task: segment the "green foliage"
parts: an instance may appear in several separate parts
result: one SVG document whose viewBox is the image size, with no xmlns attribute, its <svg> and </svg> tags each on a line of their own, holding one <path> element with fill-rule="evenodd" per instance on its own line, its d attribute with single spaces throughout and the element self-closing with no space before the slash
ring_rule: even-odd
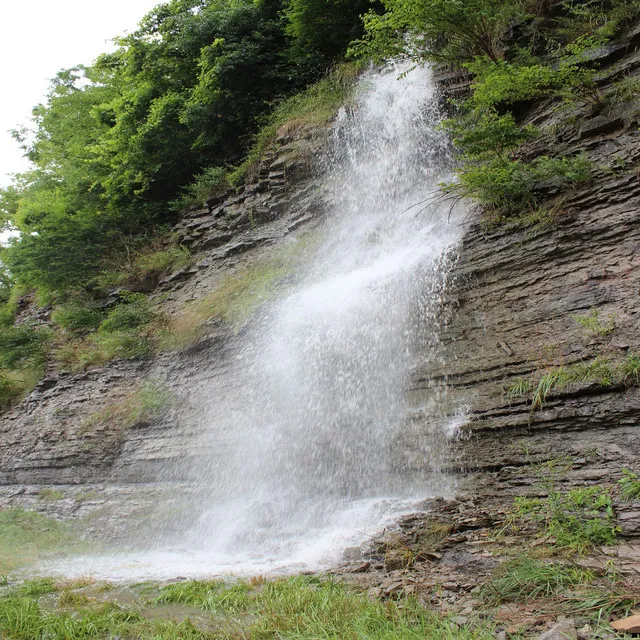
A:
<svg viewBox="0 0 640 640">
<path fill-rule="evenodd" d="M 486 56 L 495 62 L 502 57 L 505 40 L 508 28 L 515 20 L 524 18 L 525 14 L 519 0 L 461 0 L 454 2 L 447 0 L 382 0 L 387 13 L 380 16 L 370 13 L 365 18 L 365 39 L 355 43 L 351 50 L 352 55 L 371 57 L 377 60 L 386 59 L 404 55 L 418 61 L 443 61 L 459 65 L 478 56 Z"/>
<path fill-rule="evenodd" d="M 17 238 L 13 238 L 9 247 L 3 250 L 3 259 L 17 283 L 30 287 L 39 287 L 50 290 L 65 289 L 84 286 L 100 267 L 102 254 L 111 246 L 113 233 L 99 217 L 91 218 L 80 213 L 72 214 L 49 214 L 42 220 L 21 224 L 22 234 Z M 26 192 L 24 198 L 30 197 Z"/>
<path fill-rule="evenodd" d="M 182 245 L 174 245 L 164 249 L 152 250 L 143 252 L 136 258 L 133 271 L 134 279 L 154 278 L 158 278 L 163 275 L 168 274 L 188 265 L 192 262 L 192 255 L 188 248 Z"/>
<path fill-rule="evenodd" d="M 579 2 L 564 0 L 561 5 L 562 11 L 556 16 L 552 31 L 553 39 L 558 42 L 569 42 L 585 34 L 594 34 L 598 37 L 605 39 L 613 37 L 633 19 L 640 15 L 640 10 L 635 0 L 586 0 Z"/>
<path fill-rule="evenodd" d="M 147 298 L 144 294 L 129 292 L 121 292 L 120 296 L 123 300 L 123 303 L 116 305 L 108 314 L 105 320 L 100 324 L 98 329 L 100 333 L 107 333 L 124 332 L 136 329 L 147 324 L 153 320 L 155 314 L 151 309 Z"/>
<path fill-rule="evenodd" d="M 32 640 L 36 638 L 63 638 L 67 640 L 83 640 L 91 638 L 106 638 L 125 637 L 140 640 L 213 640 L 220 637 L 216 634 L 199 630 L 188 620 L 180 624 L 161 620 L 147 621 L 140 613 L 132 611 L 128 608 L 112 603 L 102 604 L 85 600 L 83 607 L 80 600 L 76 599 L 77 609 L 72 611 L 51 611 L 49 607 L 42 606 L 32 597 L 12 595 L 0 600 L 0 628 L 9 637 L 16 640 Z"/>
<path fill-rule="evenodd" d="M 55 357 L 64 370 L 82 370 L 92 366 L 101 366 L 114 359 L 132 359 L 147 356 L 152 352 L 152 346 L 149 337 L 150 324 L 156 319 L 156 314 L 152 309 L 147 297 L 142 294 L 124 291 L 120 293 L 121 302 L 112 308 L 106 315 L 102 314 L 95 320 L 103 318 L 96 331 L 83 338 L 73 338 L 62 343 L 56 350 Z M 72 319 L 84 317 L 84 312 L 76 312 Z M 85 323 L 83 330 L 94 328 Z"/>
<path fill-rule="evenodd" d="M 491 108 L 509 105 L 519 102 L 530 101 L 543 96 L 566 95 L 591 88 L 594 83 L 594 70 L 581 66 L 582 59 L 580 46 L 580 54 L 575 54 L 573 49 L 556 56 L 553 65 L 539 61 L 522 64 L 508 62 L 504 60 L 494 61 L 480 57 L 464 66 L 474 75 L 472 103 L 479 108 Z"/>
<path fill-rule="evenodd" d="M 38 328 L 29 324 L 23 324 L 0 329 L 0 367 L 10 370 L 19 370 L 31 365 L 40 365 L 44 361 L 45 345 L 51 338 L 51 332 L 44 328 Z"/>
<path fill-rule="evenodd" d="M 223 169 L 205 169 L 237 164 L 258 126 L 258 120 L 272 109 L 273 104 L 315 80 L 325 69 L 330 60 L 311 55 L 302 65 L 291 47 L 302 49 L 309 26 L 315 35 L 324 28 L 324 45 L 344 27 L 343 39 L 358 25 L 356 6 L 343 1 L 336 24 L 324 24 L 324 17 L 313 12 L 321 6 L 311 0 L 296 3 L 285 16 L 285 0 L 170 0 L 152 9 L 135 32 L 117 40 L 117 51 L 102 56 L 90 67 L 80 66 L 61 71 L 53 81 L 44 104 L 35 107 L 32 134 L 15 133 L 35 168 L 17 177 L 13 185 L 0 191 L 0 210 L 3 228 L 14 227 L 21 233 L 3 253 L 3 259 L 17 283 L 50 291 L 89 288 L 106 263 L 141 236 L 147 236 L 176 218 L 168 204 L 197 176 L 185 198 L 200 197 L 203 191 L 216 188 Z"/>
<path fill-rule="evenodd" d="M 478 108 L 474 106 L 463 110 L 454 118 L 443 121 L 443 129 L 448 132 L 455 146 L 466 160 L 483 160 L 491 158 L 498 154 L 514 151 L 525 142 L 533 139 L 538 135 L 538 131 L 532 126 L 522 128 L 517 124 L 513 115 L 509 113 L 501 115 L 493 108 Z"/>
<path fill-rule="evenodd" d="M 49 578 L 37 578 L 28 580 L 23 583 L 14 591 L 15 595 L 22 597 L 38 598 L 43 595 L 53 593 L 57 590 L 53 579 Z"/>
<path fill-rule="evenodd" d="M 494 571 L 490 580 L 483 586 L 483 594 L 486 599 L 495 604 L 506 602 L 527 602 L 541 598 L 549 598 L 572 587 L 586 584 L 592 581 L 593 575 L 589 572 L 569 565 L 545 561 L 531 558 L 525 555 L 502 564 Z"/>
<path fill-rule="evenodd" d="M 294 638 L 301 640 L 364 638 L 371 640 L 389 640 L 427 638 L 446 640 L 489 640 L 494 637 L 490 625 L 460 626 L 408 599 L 387 602 L 373 601 L 364 594 L 333 582 L 304 577 L 281 580 L 258 585 L 242 583 L 219 589 L 219 584 L 199 582 L 169 585 L 160 589 L 161 596 L 153 603 L 139 602 L 134 593 L 130 593 L 127 606 L 94 599 L 81 590 L 81 586 L 70 585 L 56 598 L 50 596 L 41 604 L 39 599 L 56 586 L 42 580 L 24 592 L 10 591 L 0 599 L 0 632 L 15 640 L 31 640 L 35 638 L 64 638 L 68 640 L 121 637 L 142 640 L 236 640 L 241 637 L 262 640 L 270 638 Z M 235 591 L 246 596 L 247 615 L 234 616 L 235 608 L 203 623 L 203 617 L 195 608 L 193 619 L 199 623 L 162 621 L 162 605 L 168 601 L 212 611 L 210 597 L 217 598 L 221 591 Z"/>
<path fill-rule="evenodd" d="M 26 387 L 21 380 L 7 372 L 0 372 L 0 410 L 4 410 L 9 408 L 23 397 L 26 391 Z"/>
<path fill-rule="evenodd" d="M 543 537 L 552 538 L 556 547 L 583 554 L 596 544 L 613 545 L 619 531 L 615 523 L 612 499 L 609 489 L 601 486 L 581 487 L 565 492 L 557 489 L 553 475 L 542 478 L 547 494 L 547 498 L 531 498 L 519 497 L 515 499 L 514 514 L 514 522 L 519 521 L 521 525 L 535 525 Z"/>
<path fill-rule="evenodd" d="M 495 215 L 506 218 L 538 207 L 549 192 L 562 189 L 588 181 L 591 171 L 591 163 L 583 157 L 565 158 L 551 158 L 547 156 L 538 156 L 529 162 L 519 159 L 514 159 L 511 154 L 502 152 L 480 162 L 468 161 L 458 171 L 458 181 L 454 183 L 446 183 L 442 185 L 446 193 L 472 198 Z"/>
<path fill-rule="evenodd" d="M 640 78 L 632 76 L 626 76 L 612 85 L 606 94 L 606 101 L 611 106 L 622 104 L 633 101 L 636 101 L 640 93 Z"/>
<path fill-rule="evenodd" d="M 312 249 L 319 236 L 310 233 L 299 237 L 284 247 L 267 259 L 245 265 L 234 273 L 224 275 L 211 293 L 192 303 L 187 304 L 178 315 L 163 319 L 157 332 L 156 350 L 161 351 L 168 351 L 185 349 L 197 343 L 206 332 L 208 323 L 214 318 L 222 321 L 238 330 L 249 320 L 260 306 L 274 296 L 278 284 L 294 272 L 301 257 Z"/>
<path fill-rule="evenodd" d="M 533 391 L 532 403 L 531 407 L 533 411 L 541 409 L 544 405 L 548 396 L 553 392 L 561 392 L 572 388 L 579 384 L 594 383 L 607 387 L 618 385 L 628 387 L 640 385 L 640 356 L 632 352 L 628 352 L 624 359 L 616 360 L 599 356 L 588 362 L 583 362 L 567 366 L 560 366 L 551 369 L 541 376 L 537 383 L 533 380 L 519 380 L 510 387 L 506 394 L 509 399 L 521 395 L 526 395 Z"/>
<path fill-rule="evenodd" d="M 32 511 L 27 511 L 16 508 L 0 510 L 0 575 L 6 574 L 20 566 L 36 560 L 41 554 L 55 550 L 60 551 L 70 550 L 78 546 L 78 541 L 69 528 L 65 524 Z"/>
<path fill-rule="evenodd" d="M 362 35 L 363 27 L 361 17 L 372 5 L 371 0 L 289 0 L 286 12 L 288 23 L 286 30 L 289 35 L 293 37 L 295 43 L 294 54 L 299 62 L 305 62 L 310 58 L 314 61 L 318 59 L 328 62 L 345 53 L 348 45 Z"/>
<path fill-rule="evenodd" d="M 152 422 L 162 417 L 173 404 L 175 397 L 163 381 L 157 380 L 147 380 L 124 396 L 110 401 L 102 408 L 89 416 L 82 424 L 82 430 L 86 431 L 99 426 L 109 426 L 112 430 L 121 431 L 128 429 L 138 424 Z"/>
<path fill-rule="evenodd" d="M 174 603 L 190 605 L 207 611 L 216 612 L 234 613 L 247 611 L 253 602 L 250 593 L 251 587 L 245 583 L 238 583 L 229 585 L 221 581 L 193 581 L 171 584 L 161 588 L 159 596 L 152 601 L 156 603 Z"/>
<path fill-rule="evenodd" d="M 171 203 L 171 207 L 176 210 L 180 211 L 191 205 L 198 206 L 203 206 L 204 202 L 212 195 L 226 191 L 230 186 L 227 178 L 228 170 L 223 167 L 213 166 L 205 169 L 200 173 L 194 177 L 193 182 L 183 188 L 181 196 Z"/>
<path fill-rule="evenodd" d="M 603 337 L 608 335 L 614 331 L 616 327 L 616 320 L 615 315 L 611 314 L 605 319 L 601 319 L 599 310 L 594 308 L 589 313 L 573 316 L 572 317 L 576 322 L 584 328 L 588 335 L 595 337 Z"/>
<path fill-rule="evenodd" d="M 242 164 L 229 174 L 227 179 L 231 185 L 238 186 L 248 177 L 259 164 L 265 150 L 275 139 L 278 133 L 284 135 L 294 135 L 310 127 L 314 128 L 326 125 L 351 98 L 359 71 L 359 65 L 352 63 L 339 64 L 320 80 L 303 91 L 283 101 L 272 113 L 255 137 L 253 146 Z"/>
<path fill-rule="evenodd" d="M 64 493 L 58 490 L 50 488 L 46 488 L 38 491 L 38 500 L 42 502 L 54 502 L 60 500 L 64 498 Z"/>
<path fill-rule="evenodd" d="M 534 390 L 534 386 L 531 380 L 526 378 L 519 378 L 512 383 L 507 389 L 505 393 L 507 400 L 511 400 L 512 399 L 523 395 L 527 395 Z"/>
<path fill-rule="evenodd" d="M 635 500 L 640 499 L 640 480 L 638 474 L 635 473 L 627 469 L 622 469 L 623 476 L 618 482 L 622 496 L 628 500 Z"/>
<path fill-rule="evenodd" d="M 75 299 L 68 303 L 58 306 L 52 314 L 52 319 L 54 323 L 66 331 L 72 333 L 85 333 L 97 329 L 105 317 L 105 311 L 100 306 L 91 300 Z"/>
</svg>

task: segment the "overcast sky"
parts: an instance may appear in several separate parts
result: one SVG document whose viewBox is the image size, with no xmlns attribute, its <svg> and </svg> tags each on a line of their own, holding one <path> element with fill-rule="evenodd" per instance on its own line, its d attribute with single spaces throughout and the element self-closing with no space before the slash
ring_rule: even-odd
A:
<svg viewBox="0 0 640 640">
<path fill-rule="evenodd" d="M 36 0 L 4 0 L 0 9 L 0 66 L 2 89 L 0 101 L 0 185 L 5 185 L 10 181 L 9 174 L 22 171 L 27 168 L 18 145 L 9 134 L 9 130 L 28 123 L 32 107 L 41 102 L 48 88 L 50 79 L 54 77 L 59 69 L 71 67 L 81 63 L 88 64 L 100 54 L 111 49 L 110 39 L 134 30 L 140 19 L 161 0 Z"/>
</svg>

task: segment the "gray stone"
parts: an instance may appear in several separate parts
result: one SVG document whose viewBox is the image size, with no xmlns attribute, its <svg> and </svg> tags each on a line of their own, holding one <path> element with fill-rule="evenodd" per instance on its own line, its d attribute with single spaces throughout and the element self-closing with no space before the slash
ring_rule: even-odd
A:
<svg viewBox="0 0 640 640">
<path fill-rule="evenodd" d="M 577 633 L 572 619 L 565 619 L 558 622 L 549 630 L 539 636 L 538 640 L 577 640 Z"/>
<path fill-rule="evenodd" d="M 605 134 L 613 132 L 624 126 L 623 118 L 617 117 L 598 116 L 583 123 L 580 129 L 580 136 L 584 138 L 592 136 Z"/>
</svg>

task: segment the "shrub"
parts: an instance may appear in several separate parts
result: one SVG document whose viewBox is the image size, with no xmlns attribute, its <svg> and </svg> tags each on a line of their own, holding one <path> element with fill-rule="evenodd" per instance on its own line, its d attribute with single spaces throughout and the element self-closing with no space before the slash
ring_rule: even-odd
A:
<svg viewBox="0 0 640 640">
<path fill-rule="evenodd" d="M 28 366 L 41 364 L 45 357 L 45 346 L 52 336 L 51 331 L 45 328 L 39 328 L 26 324 L 15 326 L 0 328 L 0 367 L 12 370 L 18 370 Z"/>
<path fill-rule="evenodd" d="M 530 498 L 520 497 L 515 500 L 514 518 L 522 523 L 535 525 L 541 532 L 543 536 L 554 538 L 556 546 L 572 552 L 584 553 L 596 544 L 610 545 L 614 543 L 619 529 L 615 524 L 612 498 L 609 490 L 601 486 L 582 487 L 565 492 L 556 489 L 553 476 L 551 480 L 543 479 L 543 484 L 548 494 L 546 498 Z"/>
<path fill-rule="evenodd" d="M 53 322 L 65 330 L 72 333 L 84 333 L 95 330 L 104 319 L 105 313 L 95 302 L 77 300 L 60 306 L 52 313 L 52 318 Z"/>
<path fill-rule="evenodd" d="M 116 330 L 97 334 L 90 337 L 90 344 L 95 347 L 95 351 L 89 353 L 84 365 L 92 364 L 99 365 L 105 364 L 114 359 L 133 359 L 149 355 L 151 351 L 151 345 L 149 339 L 145 336 L 133 331 L 120 331 Z"/>
<path fill-rule="evenodd" d="M 608 335 L 614 331 L 616 327 L 616 320 L 615 315 L 609 315 L 605 320 L 600 318 L 600 313 L 598 309 L 592 309 L 589 313 L 573 316 L 571 318 L 581 325 L 590 336 L 599 337 L 603 337 Z"/>
<path fill-rule="evenodd" d="M 0 410 L 5 410 L 11 407 L 14 403 L 22 398 L 25 392 L 25 388 L 21 381 L 17 379 L 8 372 L 4 372 L 0 371 Z"/>
<path fill-rule="evenodd" d="M 512 63 L 502 60 L 496 62 L 483 58 L 478 58 L 464 66 L 474 75 L 471 102 L 479 108 L 491 108 L 509 105 L 519 102 L 530 101 L 543 96 L 556 96 L 593 87 L 595 72 L 580 65 L 581 55 L 566 51 L 551 65 L 540 62 L 527 64 Z"/>
<path fill-rule="evenodd" d="M 104 333 L 125 332 L 129 330 L 136 329 L 151 322 L 155 315 L 151 309 L 149 302 L 146 296 L 142 294 L 129 292 L 122 292 L 123 303 L 117 305 L 108 313 L 107 318 L 99 325 L 99 333 L 104 334 Z"/>
<path fill-rule="evenodd" d="M 466 162 L 458 171 L 458 182 L 441 184 L 445 192 L 472 198 L 485 208 L 502 216 L 514 215 L 537 207 L 545 196 L 554 191 L 587 181 L 591 171 L 591 163 L 583 157 L 567 158 L 551 158 L 547 156 L 540 156 L 529 162 L 519 159 L 514 159 L 509 153 L 499 153 L 492 158 L 482 162 Z"/>
<path fill-rule="evenodd" d="M 547 371 L 536 383 L 532 380 L 521 379 L 515 382 L 506 393 L 509 399 L 521 395 L 526 395 L 533 391 L 531 411 L 541 409 L 544 405 L 549 394 L 569 389 L 579 384 L 594 383 L 608 387 L 616 385 L 627 387 L 640 385 L 640 355 L 629 351 L 624 359 L 617 360 L 599 356 L 588 362 L 582 362 L 571 365 L 556 367 Z"/>
<path fill-rule="evenodd" d="M 212 195 L 229 190 L 230 186 L 227 177 L 229 172 L 225 167 L 214 166 L 205 169 L 201 173 L 194 177 L 194 181 L 182 190 L 182 195 L 178 198 L 169 204 L 173 210 L 180 211 L 191 205 L 204 206 L 205 201 Z"/>
<path fill-rule="evenodd" d="M 242 164 L 229 174 L 228 179 L 233 186 L 239 186 L 259 163 L 266 148 L 275 141 L 278 132 L 286 128 L 293 132 L 309 127 L 321 127 L 332 119 L 351 97 L 360 68 L 356 63 L 344 63 L 337 66 L 321 80 L 302 92 L 284 100 L 266 120 L 264 125 L 255 137 L 253 146 Z"/>
<path fill-rule="evenodd" d="M 623 476 L 618 483 L 623 497 L 628 500 L 633 500 L 640 499 L 640 480 L 638 474 L 634 473 L 627 469 L 622 469 Z"/>
<path fill-rule="evenodd" d="M 516 0 L 461 0 L 455 3 L 448 0 L 382 0 L 387 13 L 381 16 L 371 13 L 365 16 L 365 38 L 353 44 L 350 51 L 352 55 L 380 60 L 405 55 L 416 61 L 426 60 L 459 64 L 479 56 L 486 56 L 495 62 L 502 57 L 505 38 L 509 25 L 525 16 L 521 4 Z"/>
</svg>

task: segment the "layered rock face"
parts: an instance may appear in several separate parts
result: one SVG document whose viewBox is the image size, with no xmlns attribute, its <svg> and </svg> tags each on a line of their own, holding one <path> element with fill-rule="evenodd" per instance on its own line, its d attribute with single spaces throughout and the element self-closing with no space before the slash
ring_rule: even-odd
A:
<svg viewBox="0 0 640 640">
<path fill-rule="evenodd" d="M 0 419 L 0 506 L 23 506 L 84 523 L 89 534 L 96 533 L 103 537 L 106 524 L 111 536 L 118 536 L 136 522 L 131 517 L 146 518 L 157 503 L 186 507 L 194 484 L 189 472 L 191 457 L 205 457 L 212 462 L 223 457 L 229 439 L 224 435 L 205 449 L 198 434 L 202 427 L 201 404 L 193 401 L 202 388 L 222 393 L 215 385 L 228 371 L 230 358 L 242 334 L 220 322 L 207 322 L 197 344 L 178 353 L 168 353 L 151 360 L 117 361 L 103 368 L 80 373 L 60 373 L 44 379 L 25 401 Z M 294 139 L 283 134 L 269 151 L 242 193 L 211 200 L 204 208 L 191 210 L 174 230 L 183 244 L 191 247 L 197 261 L 161 280 L 154 294 L 166 316 L 180 315 L 188 305 L 211 292 L 221 281 L 270 257 L 319 223 L 323 191 L 317 180 L 317 156 L 326 143 L 329 129 L 298 131 Z M 125 402 L 146 381 L 162 381 L 177 402 L 160 420 L 144 418 L 123 427 L 109 413 Z"/>
<path fill-rule="evenodd" d="M 536 382 L 544 373 L 600 357 L 615 362 L 640 349 L 640 201 L 638 113 L 627 108 L 596 113 L 588 106 L 562 111 L 555 102 L 528 106 L 522 118 L 544 129 L 545 134 L 527 154 L 584 153 L 594 164 L 591 184 L 560 195 L 551 225 L 520 230 L 503 225 L 486 226 L 478 212 L 470 212 L 458 263 L 452 274 L 447 315 L 441 334 L 440 357 L 414 369 L 407 397 L 410 408 L 402 462 L 405 468 L 440 466 L 459 476 L 458 491 L 491 509 L 512 501 L 514 495 L 541 493 L 534 463 L 563 458 L 571 462 L 560 482 L 565 486 L 580 486 L 618 478 L 623 468 L 638 471 L 640 450 L 640 388 L 590 382 L 551 392 L 540 409 L 532 411 L 530 396 L 507 397 L 507 390 L 520 378 Z M 115 536 L 114 515 L 124 522 L 131 513 L 142 513 L 158 500 L 171 500 L 177 505 L 187 500 L 192 488 L 187 470 L 190 456 L 225 456 L 225 437 L 207 451 L 194 449 L 197 409 L 190 401 L 195 391 L 228 371 L 234 347 L 242 336 L 213 322 L 198 345 L 180 354 L 162 355 L 153 361 L 117 362 L 101 370 L 46 378 L 24 403 L 4 416 L 0 423 L 0 505 L 26 505 L 62 517 L 86 517 L 90 532 L 109 520 Z M 157 291 L 167 315 L 178 314 L 185 304 L 203 297 L 226 276 L 268 255 L 320 221 L 322 187 L 315 177 L 315 160 L 326 141 L 326 130 L 281 139 L 242 194 L 208 202 L 208 207 L 190 212 L 175 229 L 182 241 L 194 249 L 200 261 L 162 280 Z M 124 431 L 90 418 L 126 397 L 141 379 L 163 379 L 179 396 L 181 411 L 172 410 L 160 421 L 141 421 Z M 637 29 L 617 46 L 602 52 L 602 86 L 626 75 L 640 75 Z M 616 509 L 623 535 L 640 535 L 640 505 L 626 504 Z M 466 418 L 456 441 L 444 441 L 440 424 L 452 421 L 452 411 Z M 64 497 L 51 502 L 42 498 L 42 487 L 55 486 Z M 597 318 L 603 330 L 590 330 L 580 319 L 586 316 Z M 441 406 L 438 424 L 433 420 L 433 405 Z M 425 455 L 427 440 L 434 456 Z"/>
<path fill-rule="evenodd" d="M 582 154 L 593 163 L 591 183 L 566 193 L 553 193 L 557 207 L 547 225 L 520 230 L 505 224 L 489 225 L 479 212 L 471 212 L 451 290 L 453 313 L 442 334 L 446 365 L 435 369 L 431 364 L 414 372 L 412 396 L 420 401 L 430 397 L 433 377 L 447 379 L 449 406 L 466 408 L 467 419 L 447 464 L 462 475 L 459 490 L 487 504 L 513 501 L 513 495 L 542 494 L 539 463 L 551 460 L 567 460 L 570 468 L 557 480 L 564 488 L 618 480 L 623 469 L 640 470 L 640 392 L 636 380 L 627 385 L 595 379 L 550 390 L 541 408 L 532 407 L 532 391 L 521 395 L 512 393 L 525 380 L 536 385 L 543 376 L 597 361 L 615 365 L 640 350 L 640 148 L 638 130 L 640 111 L 635 100 L 618 106 L 582 106 L 567 108 L 554 101 L 523 108 L 523 121 L 540 127 L 545 134 L 525 153 L 532 155 Z M 640 28 L 634 28 L 618 44 L 600 52 L 600 87 L 602 91 L 619 78 L 640 76 Z M 618 505 L 618 519 L 623 535 L 640 535 L 640 504 Z M 445 91 L 447 80 L 460 92 L 459 84 L 444 75 Z"/>
</svg>

